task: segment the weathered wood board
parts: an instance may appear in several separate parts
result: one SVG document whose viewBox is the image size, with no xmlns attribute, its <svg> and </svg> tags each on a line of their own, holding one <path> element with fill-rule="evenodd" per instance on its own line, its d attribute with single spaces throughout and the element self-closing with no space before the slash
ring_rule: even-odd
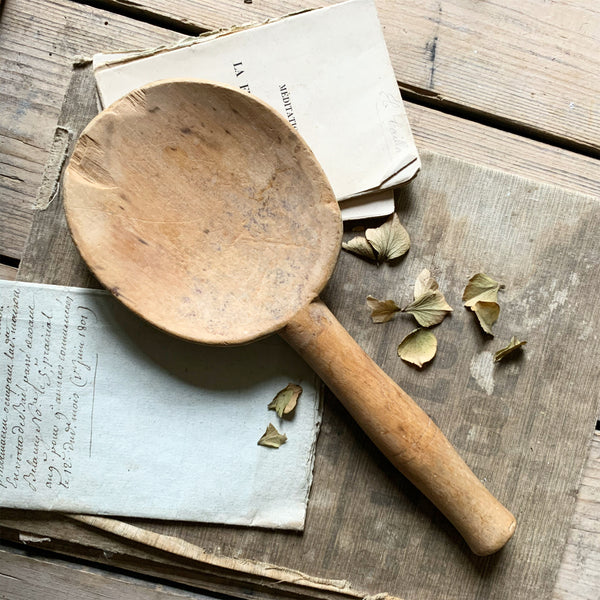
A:
<svg viewBox="0 0 600 600">
<path fill-rule="evenodd" d="M 12 280 L 16 279 L 17 269 L 12 267 L 0 264 L 0 279 Z"/>
<path fill-rule="evenodd" d="M 109 573 L 87 566 L 75 565 L 53 558 L 33 558 L 21 553 L 15 553 L 11 547 L 0 548 L 0 588 L 3 598 L 14 600 L 32 600 L 32 598 L 52 598 L 52 600 L 100 600 L 108 598 L 118 598 L 124 600 L 214 600 L 214 597 L 169 588 L 164 585 L 134 579 L 119 574 Z M 43 538 L 37 538 L 39 543 L 43 543 Z"/>
<path fill-rule="evenodd" d="M 576 506 L 567 542 L 553 596 L 553 600 L 597 600 L 600 594 L 600 492 L 598 483 L 600 479 L 600 431 L 596 431 L 593 439 L 589 456 L 585 466 L 577 498 Z"/>
<path fill-rule="evenodd" d="M 516 514 L 520 527 L 505 551 L 489 559 L 474 559 L 453 529 L 425 499 L 392 470 L 332 396 L 328 396 L 319 445 L 306 531 L 301 535 L 176 523 L 141 522 L 146 528 L 181 537 L 217 553 L 269 561 L 326 577 L 348 579 L 358 587 L 377 592 L 384 590 L 406 598 L 463 597 L 514 598 L 549 598 L 566 539 L 580 475 L 596 420 L 598 377 L 595 368 L 600 350 L 594 331 L 600 315 L 594 295 L 599 259 L 595 236 L 600 218 L 597 200 L 437 155 L 426 154 L 422 174 L 398 197 L 398 212 L 414 239 L 411 251 L 399 264 L 376 267 L 344 252 L 325 296 L 334 312 L 374 359 L 421 403 L 490 488 Z M 372 325 L 363 301 L 368 293 L 405 303 L 411 298 L 413 279 L 423 267 L 431 268 L 456 312 L 438 328 L 439 356 L 422 373 L 405 365 L 395 356 L 397 343 L 415 325 L 401 315 L 386 325 Z M 32 238 L 20 271 L 21 279 L 85 285 L 91 281 L 70 244 L 58 198 L 36 217 Z M 471 315 L 461 307 L 460 294 L 469 276 L 482 269 L 506 284 L 496 341 L 484 338 Z M 55 540 L 112 550 L 118 542 L 55 518 L 12 512 L 0 519 L 3 528 L 50 532 Z M 516 359 L 493 367 L 490 354 L 515 333 L 529 340 L 524 353 Z M 87 118 L 67 105 L 61 125 L 75 134 Z M 90 74 L 82 70 L 74 82 L 71 100 L 83 93 Z M 88 89 L 88 119 L 93 109 Z"/>
<path fill-rule="evenodd" d="M 70 81 L 73 59 L 79 55 L 90 55 L 102 48 L 123 48 L 132 49 L 170 42 L 182 38 L 181 34 L 67 0 L 10 0 L 3 9 L 0 25 L 0 100 L 2 107 L 0 114 L 0 192 L 2 199 L 0 206 L 0 254 L 20 259 L 31 223 L 31 217 L 38 189 L 42 182 L 43 169 L 53 149 L 53 135 L 63 98 Z"/>
<path fill-rule="evenodd" d="M 600 119 L 596 100 L 600 87 L 600 75 L 597 68 L 596 50 L 600 39 L 600 17 L 595 8 L 595 0 L 565 0 L 557 4 L 538 0 L 506 0 L 498 3 L 457 0 L 404 0 L 400 2 L 377 0 L 377 7 L 394 69 L 401 87 L 444 104 L 466 108 L 581 145 L 597 152 L 600 148 Z M 135 3 L 135 10 L 162 16 L 187 27 L 194 24 L 205 29 L 213 29 L 276 17 L 299 10 L 334 4 L 340 0 L 263 0 L 247 3 L 236 0 L 210 0 L 202 3 L 192 0 L 141 0 Z M 104 0 L 107 6 L 124 5 L 120 0 Z"/>
</svg>

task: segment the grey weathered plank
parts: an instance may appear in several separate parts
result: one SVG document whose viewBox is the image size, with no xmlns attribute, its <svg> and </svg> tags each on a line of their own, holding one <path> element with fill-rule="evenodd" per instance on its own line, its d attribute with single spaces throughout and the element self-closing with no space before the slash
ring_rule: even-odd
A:
<svg viewBox="0 0 600 600">
<path fill-rule="evenodd" d="M 384 368 L 423 404 L 492 490 L 517 513 L 520 523 L 516 536 L 502 554 L 490 559 L 472 559 L 455 532 L 424 499 L 388 466 L 333 398 L 328 398 L 315 466 L 315 482 L 304 536 L 177 523 L 145 523 L 148 527 L 233 556 L 247 556 L 331 578 L 348 578 L 358 587 L 423 598 L 437 597 L 442 589 L 446 597 L 531 598 L 549 597 L 565 543 L 579 474 L 596 417 L 597 398 L 586 394 L 581 399 L 566 377 L 567 373 L 585 389 L 596 389 L 598 343 L 589 334 L 599 319 L 597 306 L 589 300 L 599 265 L 594 233 L 600 210 L 596 200 L 434 155 L 426 155 L 424 172 L 402 193 L 398 208 L 413 237 L 413 248 L 399 266 L 378 268 L 344 253 L 326 297 L 347 328 Z M 384 326 L 372 326 L 363 303 L 367 293 L 403 300 L 410 294 L 411 280 L 424 265 L 433 269 L 456 312 L 438 330 L 441 356 L 421 374 L 405 366 L 394 356 L 395 345 L 412 324 L 400 318 Z M 518 332 L 530 340 L 524 357 L 493 372 L 494 390 L 488 396 L 490 376 L 485 361 L 492 345 L 480 336 L 470 316 L 460 308 L 460 290 L 473 271 L 487 269 L 508 284 L 502 300 L 506 316 L 498 325 L 499 343 Z M 45 281 L 84 284 L 86 274 L 66 247 L 57 246 L 51 230 L 41 226 L 34 261 L 25 256 L 20 275 L 25 278 L 42 277 Z M 50 532 L 59 539 L 80 543 L 91 534 L 65 526 L 59 518 L 30 521 L 22 513 L 12 526 Z M 567 359 L 585 335 L 588 343 L 586 359 L 575 364 Z M 60 126 L 76 131 L 77 113 L 66 109 Z M 56 252 L 67 253 L 61 262 L 53 258 L 48 269 L 43 268 L 44 259 Z M 583 316 L 577 309 L 577 301 L 591 308 Z M 47 210 L 36 215 L 40 221 L 53 218 Z M 2 525 L 10 528 L 11 519 L 3 518 Z"/>
<path fill-rule="evenodd" d="M 463 0 L 390 2 L 379 0 L 377 5 L 393 66 L 401 86 L 436 101 L 442 105 L 457 105 L 578 144 L 600 150 L 600 110 L 596 101 L 600 88 L 600 72 L 597 66 L 598 49 L 600 45 L 600 13 L 594 0 L 568 0 L 558 3 L 549 3 L 543 0 L 507 0 L 503 2 L 467 2 Z M 143 10 L 207 29 L 223 27 L 280 16 L 301 9 L 334 4 L 339 0 L 264 0 L 247 3 L 236 0 L 139 0 L 134 6 L 136 11 Z M 120 0 L 104 0 L 107 6 L 128 6 Z"/>
<path fill-rule="evenodd" d="M 541 182 L 557 185 L 579 192 L 600 197 L 600 160 L 589 157 L 487 126 L 412 103 L 407 101 L 405 105 L 417 146 L 421 151 L 428 150 L 441 153 L 470 162 L 505 171 Z"/>
<path fill-rule="evenodd" d="M 563 556 L 552 600 L 596 600 L 600 595 L 600 432 L 596 431 L 591 446 L 589 456 L 584 469 L 566 549 Z"/>
<path fill-rule="evenodd" d="M 82 129 L 97 113 L 97 104 L 94 83 L 90 65 L 74 69 L 67 92 L 67 98 L 77 99 L 72 102 L 66 101 L 63 106 L 55 133 L 55 140 L 61 140 L 54 145 L 61 150 L 50 157 L 44 175 L 44 180 L 48 182 L 40 191 L 38 198 L 43 208 L 38 209 L 29 234 L 28 244 L 20 264 L 18 279 L 54 284 L 71 281 L 84 287 L 92 287 L 98 285 L 79 257 L 68 230 L 59 193 L 60 188 L 59 183 L 66 156 L 69 155 Z"/>
<path fill-rule="evenodd" d="M 0 164 L 0 254 L 20 259 L 31 222 L 32 209 L 52 144 L 56 122 L 69 81 L 73 60 L 77 55 L 90 55 L 102 49 L 127 48 L 139 48 L 179 39 L 180 34 L 87 6 L 63 0 L 10 0 L 3 9 L 0 25 Z"/>
<path fill-rule="evenodd" d="M 110 573 L 97 568 L 85 567 L 54 558 L 28 556 L 6 547 L 0 547 L 0 588 L 2 597 L 12 600 L 71 600 L 75 598 L 82 600 L 100 600 L 108 598 L 118 598 L 122 600 L 211 600 L 211 596 L 182 590 L 176 590 L 164 585 L 132 578 L 125 575 Z M 34 537 L 38 543 L 43 546 L 43 538 Z"/>
</svg>

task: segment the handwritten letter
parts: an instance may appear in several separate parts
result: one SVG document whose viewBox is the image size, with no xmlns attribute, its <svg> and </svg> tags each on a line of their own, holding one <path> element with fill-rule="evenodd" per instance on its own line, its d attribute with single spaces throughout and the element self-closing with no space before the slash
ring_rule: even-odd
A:
<svg viewBox="0 0 600 600">
<path fill-rule="evenodd" d="M 241 524 L 302 529 L 311 478 L 314 445 L 320 419 L 318 386 L 314 374 L 283 342 L 274 337 L 243 348 L 206 348 L 178 340 L 155 329 L 130 313 L 108 294 L 101 291 L 0 281 L 0 390 L 2 394 L 0 433 L 0 506 Z M 278 424 L 288 436 L 289 442 L 275 452 L 256 443 L 273 415 L 266 407 L 277 391 L 292 381 L 305 388 L 295 418 Z M 286 496 L 285 507 L 278 501 Z"/>
</svg>

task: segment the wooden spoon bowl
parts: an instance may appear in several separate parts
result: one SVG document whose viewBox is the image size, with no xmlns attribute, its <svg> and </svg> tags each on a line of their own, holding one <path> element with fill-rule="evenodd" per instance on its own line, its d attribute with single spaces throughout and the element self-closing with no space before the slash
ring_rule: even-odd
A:
<svg viewBox="0 0 600 600">
<path fill-rule="evenodd" d="M 227 87 L 191 81 L 167 81 L 145 87 L 112 104 L 83 131 L 68 166 L 64 179 L 65 207 L 70 228 L 81 254 L 99 280 L 130 308 L 164 330 L 187 339 L 208 344 L 240 344 L 281 329 L 296 312 L 316 298 L 331 274 L 339 251 L 342 228 L 338 205 L 321 167 L 308 147 L 281 117 L 255 98 Z"/>
</svg>

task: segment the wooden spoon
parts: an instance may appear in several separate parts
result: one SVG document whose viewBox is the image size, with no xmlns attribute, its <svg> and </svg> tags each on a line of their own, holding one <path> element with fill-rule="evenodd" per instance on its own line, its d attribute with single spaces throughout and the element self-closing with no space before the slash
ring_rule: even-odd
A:
<svg viewBox="0 0 600 600">
<path fill-rule="evenodd" d="M 514 533 L 515 519 L 481 484 L 427 415 L 362 350 L 317 297 L 332 273 L 340 248 L 342 228 L 338 205 L 326 177 L 308 146 L 284 118 L 258 99 L 233 88 L 195 80 L 167 80 L 130 93 L 99 114 L 80 135 L 64 177 L 64 204 L 71 233 L 85 261 L 99 280 L 132 310 L 163 330 L 186 339 L 207 344 L 241 344 L 278 331 L 316 371 L 390 461 L 440 508 L 476 554 L 487 555 L 500 549 Z"/>
</svg>

